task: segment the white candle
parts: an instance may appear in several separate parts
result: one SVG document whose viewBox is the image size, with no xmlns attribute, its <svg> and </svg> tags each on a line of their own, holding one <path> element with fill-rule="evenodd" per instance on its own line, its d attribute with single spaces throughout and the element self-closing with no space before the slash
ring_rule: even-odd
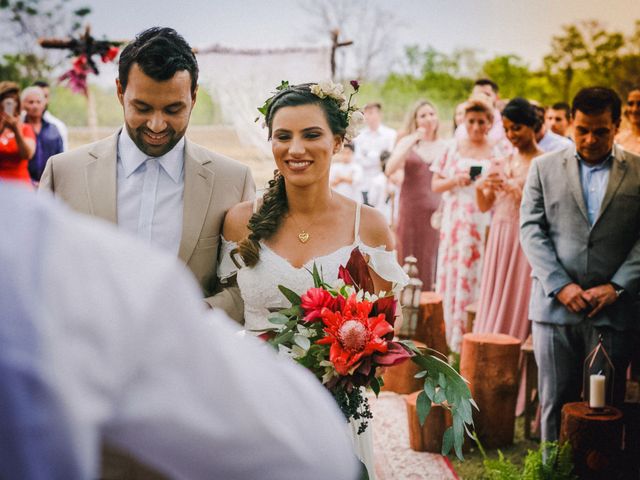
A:
<svg viewBox="0 0 640 480">
<path fill-rule="evenodd" d="M 598 374 L 590 375 L 589 405 L 590 408 L 603 408 L 605 405 L 605 376 Z"/>
</svg>

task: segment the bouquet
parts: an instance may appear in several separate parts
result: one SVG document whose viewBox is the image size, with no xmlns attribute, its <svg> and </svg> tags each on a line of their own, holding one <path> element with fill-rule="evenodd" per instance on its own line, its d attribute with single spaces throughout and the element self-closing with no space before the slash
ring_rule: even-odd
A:
<svg viewBox="0 0 640 480">
<path fill-rule="evenodd" d="M 272 313 L 268 319 L 274 326 L 269 343 L 311 371 L 332 394 L 347 419 L 359 421 L 359 434 L 367 429 L 367 420 L 372 418 L 364 388 L 371 388 L 377 396 L 383 383 L 380 370 L 406 361 L 414 361 L 421 369 L 415 377 L 424 379 L 424 387 L 417 399 L 418 418 L 423 425 L 433 403 L 442 405 L 451 412 L 453 423 L 444 433 L 442 452 L 444 456 L 454 447 L 457 456 L 462 459 L 462 445 L 465 431 L 470 435 L 468 427 L 472 425 L 472 406 L 476 406 L 466 382 L 451 366 L 436 356 L 422 353 L 412 342 L 394 339 L 394 327 L 397 302 L 393 295 L 375 294 L 367 263 L 359 249 L 355 247 L 346 266 L 339 267 L 338 281 L 332 285 L 327 284 L 314 264 L 311 272 L 315 286 L 300 296 L 285 286 L 279 285 L 280 292 L 291 302 L 291 307 Z"/>
</svg>

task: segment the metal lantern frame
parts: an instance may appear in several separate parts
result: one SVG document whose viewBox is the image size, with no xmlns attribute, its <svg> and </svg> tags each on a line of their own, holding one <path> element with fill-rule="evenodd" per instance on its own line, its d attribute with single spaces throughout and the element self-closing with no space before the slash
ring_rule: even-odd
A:
<svg viewBox="0 0 640 480">
<path fill-rule="evenodd" d="M 409 339 L 414 338 L 417 329 L 419 314 L 420 299 L 422 291 L 423 283 L 418 277 L 417 259 L 413 256 L 409 256 L 405 258 L 403 269 L 409 277 L 409 281 L 402 291 L 400 298 L 402 310 L 403 320 L 398 333 L 399 337 Z"/>
<path fill-rule="evenodd" d="M 597 374 L 602 374 L 605 378 L 605 406 L 609 405 L 613 405 L 615 378 L 615 367 L 609 355 L 602 342 L 602 335 L 600 335 L 596 346 L 585 359 L 583 365 L 583 399 L 589 408 L 597 410 L 603 409 L 605 407 L 591 407 L 590 401 L 591 393 L 591 375 L 598 369 Z M 604 360 L 601 364 L 595 363 L 601 356 Z"/>
</svg>

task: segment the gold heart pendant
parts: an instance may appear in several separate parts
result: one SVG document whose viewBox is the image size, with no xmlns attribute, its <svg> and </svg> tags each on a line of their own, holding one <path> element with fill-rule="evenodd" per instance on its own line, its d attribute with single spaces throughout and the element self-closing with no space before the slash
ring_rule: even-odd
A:
<svg viewBox="0 0 640 480">
<path fill-rule="evenodd" d="M 305 232 L 302 232 L 298 234 L 299 241 L 302 243 L 306 243 L 309 239 L 309 233 Z"/>
</svg>

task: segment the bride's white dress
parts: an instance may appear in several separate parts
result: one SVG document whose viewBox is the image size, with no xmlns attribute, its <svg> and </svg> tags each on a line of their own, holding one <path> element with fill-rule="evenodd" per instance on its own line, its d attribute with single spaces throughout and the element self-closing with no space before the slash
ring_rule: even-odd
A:
<svg viewBox="0 0 640 480">
<path fill-rule="evenodd" d="M 361 205 L 357 203 L 354 226 L 354 242 L 325 255 L 310 260 L 302 267 L 298 268 L 269 248 L 265 243 L 261 241 L 260 259 L 254 267 L 237 269 L 231 260 L 230 253 L 236 246 L 235 242 L 229 242 L 223 238 L 218 273 L 222 282 L 236 274 L 244 304 L 245 329 L 249 332 L 274 327 L 267 319 L 271 308 L 286 308 L 291 305 L 278 289 L 278 285 L 283 285 L 301 295 L 314 286 L 310 271 L 315 263 L 327 283 L 337 280 L 339 267 L 346 265 L 353 249 L 357 247 L 368 257 L 368 266 L 384 279 L 393 283 L 396 288 L 400 288 L 406 284 L 407 276 L 397 262 L 395 252 L 385 250 L 384 246 L 372 247 L 363 243 L 359 236 L 360 213 Z M 357 425 L 352 421 L 349 426 L 352 436 L 356 453 L 366 466 L 371 479 L 375 478 L 372 439 L 373 422 L 369 420 L 369 426 L 363 434 L 357 436 Z"/>
</svg>

